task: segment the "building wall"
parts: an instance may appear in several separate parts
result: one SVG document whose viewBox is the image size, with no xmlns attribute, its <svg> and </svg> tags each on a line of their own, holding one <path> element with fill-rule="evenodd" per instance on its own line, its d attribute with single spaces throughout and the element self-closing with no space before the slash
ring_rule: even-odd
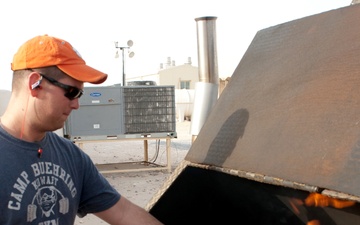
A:
<svg viewBox="0 0 360 225">
<path fill-rule="evenodd" d="M 159 83 L 162 85 L 174 85 L 176 89 L 180 89 L 180 82 L 183 81 L 190 81 L 190 89 L 194 89 L 195 87 L 195 83 L 199 81 L 198 70 L 198 68 L 191 65 L 185 64 L 184 65 L 172 67 L 168 69 L 160 70 L 159 73 Z"/>
<path fill-rule="evenodd" d="M 174 85 L 176 89 L 180 89 L 180 81 L 190 81 L 190 88 L 191 90 L 195 89 L 195 83 L 199 81 L 198 68 L 188 64 L 183 64 L 185 65 L 171 67 L 169 68 L 160 70 L 158 74 L 154 74 L 146 75 L 126 79 L 127 82 L 132 81 L 155 81 L 159 85 Z M 226 86 L 230 80 L 230 76 L 226 78 L 219 78 L 219 96 L 223 90 Z"/>
<path fill-rule="evenodd" d="M 126 82 L 135 81 L 155 81 L 157 85 L 160 85 L 159 74 L 148 74 L 150 75 L 135 76 L 137 77 L 126 78 Z"/>
<path fill-rule="evenodd" d="M 219 97 L 220 95 L 225 88 L 229 82 L 231 78 L 232 77 L 228 77 L 224 79 L 220 78 L 219 81 Z"/>
<path fill-rule="evenodd" d="M 145 75 L 134 77 L 130 77 L 126 79 L 126 82 L 133 81 L 143 81 L 147 80 L 154 81 L 159 85 L 174 85 L 176 89 L 180 89 L 180 81 L 190 81 L 190 89 L 194 89 L 195 87 L 195 83 L 200 81 L 199 80 L 198 71 L 198 67 L 193 66 L 188 64 L 183 64 L 185 65 L 175 66 L 169 67 L 165 69 L 159 70 L 158 74 L 153 74 Z"/>
</svg>

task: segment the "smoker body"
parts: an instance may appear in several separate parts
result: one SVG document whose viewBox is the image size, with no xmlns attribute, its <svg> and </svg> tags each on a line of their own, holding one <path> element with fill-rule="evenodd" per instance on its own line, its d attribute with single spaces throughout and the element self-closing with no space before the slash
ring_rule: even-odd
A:
<svg viewBox="0 0 360 225">
<path fill-rule="evenodd" d="M 231 220 L 246 224 L 316 224 L 327 225 L 338 224 L 345 225 L 360 224 L 359 200 L 360 196 L 360 84 L 360 35 L 359 4 L 337 9 L 270 27 L 259 31 L 256 35 L 232 76 L 231 80 L 220 96 L 180 168 L 170 177 L 169 181 L 149 203 L 147 209 L 155 216 L 167 224 L 230 224 Z M 314 200 L 313 195 L 321 198 Z"/>
<path fill-rule="evenodd" d="M 201 168 L 196 165 L 189 164 L 183 168 L 176 178 L 156 202 L 151 205 L 150 213 L 156 217 L 165 224 L 177 225 L 190 224 L 207 224 L 211 225 L 226 224 L 267 225 L 309 225 L 308 221 L 319 221 L 321 225 L 352 225 L 359 224 L 360 220 L 360 204 L 355 204 L 345 208 L 335 208 L 331 206 L 323 207 L 308 206 L 304 204 L 309 195 L 308 191 L 291 188 L 280 185 L 276 185 L 239 177 L 225 172 L 206 168 Z"/>
</svg>

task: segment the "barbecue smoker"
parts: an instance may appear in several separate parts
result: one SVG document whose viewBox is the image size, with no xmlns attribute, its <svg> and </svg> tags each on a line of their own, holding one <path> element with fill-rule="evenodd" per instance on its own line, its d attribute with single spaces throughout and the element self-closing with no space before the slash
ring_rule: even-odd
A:
<svg viewBox="0 0 360 225">
<path fill-rule="evenodd" d="M 353 225 L 360 224 L 360 37 L 360 4 L 345 7 L 267 28 L 258 32 L 235 71 L 229 83 L 215 104 L 195 141 L 184 160 L 176 169 L 164 185 L 146 207 L 150 213 L 167 225 L 178 224 L 230 224 L 263 225 Z"/>
</svg>

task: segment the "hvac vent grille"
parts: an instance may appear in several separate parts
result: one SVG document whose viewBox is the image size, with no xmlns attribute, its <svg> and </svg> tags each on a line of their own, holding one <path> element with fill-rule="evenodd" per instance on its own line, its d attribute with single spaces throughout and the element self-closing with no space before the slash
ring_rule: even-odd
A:
<svg viewBox="0 0 360 225">
<path fill-rule="evenodd" d="M 173 85 L 164 87 L 158 86 L 151 87 L 147 86 L 145 87 L 137 87 L 125 88 L 123 89 L 124 103 L 124 121 L 125 133 L 140 133 L 175 132 L 176 117 L 175 104 L 175 93 Z"/>
</svg>

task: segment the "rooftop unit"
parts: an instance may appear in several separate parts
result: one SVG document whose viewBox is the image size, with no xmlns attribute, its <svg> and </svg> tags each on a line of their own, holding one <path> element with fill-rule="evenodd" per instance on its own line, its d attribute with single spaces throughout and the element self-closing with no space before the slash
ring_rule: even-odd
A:
<svg viewBox="0 0 360 225">
<path fill-rule="evenodd" d="M 114 85 L 112 86 L 85 87 L 83 96 L 80 100 L 80 108 L 72 112 L 65 124 L 64 131 L 64 136 L 72 140 L 104 140 L 111 139 L 132 138 L 148 136 L 157 137 L 165 137 L 167 136 L 176 137 L 175 91 L 173 86 L 124 86 Z"/>
</svg>

